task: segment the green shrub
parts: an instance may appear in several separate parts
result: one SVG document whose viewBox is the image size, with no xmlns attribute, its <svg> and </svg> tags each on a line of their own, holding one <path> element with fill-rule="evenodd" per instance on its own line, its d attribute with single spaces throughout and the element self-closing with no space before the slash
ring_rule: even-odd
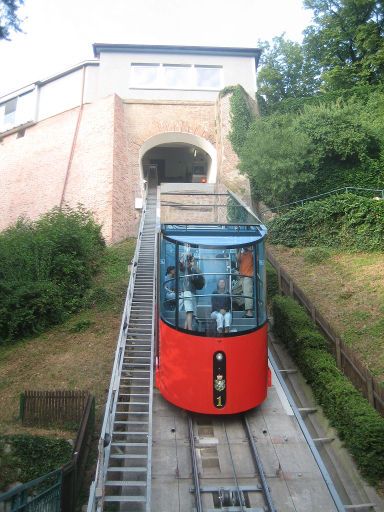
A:
<svg viewBox="0 0 384 512">
<path fill-rule="evenodd" d="M 241 142 L 239 146 L 240 168 L 250 179 L 253 195 L 272 207 L 346 186 L 370 188 L 384 188 L 383 156 L 384 152 L 384 95 L 381 87 L 362 90 L 352 89 L 348 94 L 330 95 L 317 95 L 311 98 L 299 98 L 278 102 L 280 107 L 266 115 L 257 118 L 250 124 L 245 139 L 243 129 L 233 128 L 234 133 L 240 135 Z M 246 115 L 242 113 L 245 125 Z"/>
<path fill-rule="evenodd" d="M 289 247 L 301 246 L 314 247 L 342 248 L 348 250 L 373 251 L 384 251 L 384 201 L 367 198 L 348 193 L 332 196 L 320 201 L 312 201 L 288 211 L 274 218 L 269 225 L 269 241 L 273 244 L 282 244 Z"/>
<path fill-rule="evenodd" d="M 74 324 L 69 330 L 74 333 L 83 332 L 87 330 L 92 325 L 92 321 L 88 319 L 84 319 Z"/>
<path fill-rule="evenodd" d="M 49 212 L 33 223 L 26 220 L 19 220 L 16 224 L 0 234 L 0 341 L 13 340 L 39 332 L 51 325 L 61 322 L 68 314 L 79 309 L 83 302 L 83 297 L 97 269 L 105 244 L 101 234 L 101 228 L 93 220 L 91 214 L 79 206 L 75 209 L 65 208 L 61 210 L 57 208 Z"/>
<path fill-rule="evenodd" d="M 342 373 L 337 367 L 333 356 L 326 350 L 327 344 L 303 309 L 291 298 L 276 296 L 273 301 L 274 330 L 278 336 L 286 345 L 312 389 L 317 400 L 323 408 L 332 425 L 338 430 L 339 435 L 354 458 L 361 472 L 370 483 L 376 484 L 384 478 L 384 446 L 382 442 L 384 435 L 384 419 L 371 406 L 368 402 Z"/>
<path fill-rule="evenodd" d="M 23 483 L 37 478 L 57 469 L 70 460 L 72 452 L 72 448 L 67 441 L 60 439 L 55 439 L 41 436 L 23 435 L 12 435 L 10 436 L 0 436 L 0 490 L 3 491 L 8 485 L 17 481 Z"/>
<path fill-rule="evenodd" d="M 282 296 L 276 296 L 273 301 L 274 332 L 283 340 L 288 339 L 296 339 L 298 331 L 305 332 L 311 328 L 311 322 L 304 310 L 301 308 L 297 308 L 296 302 L 292 300 L 287 300 L 287 298 Z"/>
<path fill-rule="evenodd" d="M 63 300 L 60 288 L 56 283 L 49 281 L 43 282 L 8 283 L 5 286 L 0 284 L 1 303 L 0 318 L 0 337 L 9 340 L 18 338 L 42 331 L 50 325 L 58 323 L 64 319 L 65 309 L 63 306 Z"/>
<path fill-rule="evenodd" d="M 273 266 L 267 261 L 266 266 L 267 289 L 267 297 L 268 303 L 271 303 L 272 298 L 279 293 L 278 278 L 277 273 Z"/>
<path fill-rule="evenodd" d="M 331 252 L 328 248 L 322 247 L 309 247 L 304 250 L 303 253 L 304 260 L 309 263 L 316 263 L 314 264 L 320 263 L 326 260 L 330 257 L 331 253 Z"/>
</svg>

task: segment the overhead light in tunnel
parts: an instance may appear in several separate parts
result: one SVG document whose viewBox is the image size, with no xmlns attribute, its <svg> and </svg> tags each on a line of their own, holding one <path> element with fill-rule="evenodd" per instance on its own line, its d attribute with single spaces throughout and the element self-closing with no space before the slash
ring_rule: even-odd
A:
<svg viewBox="0 0 384 512">
<path fill-rule="evenodd" d="M 197 151 L 195 147 L 194 151 L 193 155 L 194 153 L 194 157 L 196 157 L 197 153 Z"/>
</svg>

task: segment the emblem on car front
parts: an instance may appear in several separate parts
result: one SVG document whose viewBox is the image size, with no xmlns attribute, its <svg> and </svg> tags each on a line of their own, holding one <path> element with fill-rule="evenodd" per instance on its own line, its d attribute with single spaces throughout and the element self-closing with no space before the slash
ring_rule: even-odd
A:
<svg viewBox="0 0 384 512">
<path fill-rule="evenodd" d="M 222 391 L 224 390 L 226 386 L 225 379 L 223 379 L 223 375 L 219 374 L 216 377 L 215 381 L 214 379 L 214 386 L 217 391 Z"/>
</svg>

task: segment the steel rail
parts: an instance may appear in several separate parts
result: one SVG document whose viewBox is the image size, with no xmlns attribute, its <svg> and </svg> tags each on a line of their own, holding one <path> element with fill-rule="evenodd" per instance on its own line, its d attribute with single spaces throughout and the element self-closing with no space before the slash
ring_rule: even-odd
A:
<svg viewBox="0 0 384 512">
<path fill-rule="evenodd" d="M 237 476 L 235 467 L 231 448 L 227 431 L 226 426 L 224 420 L 223 424 L 229 452 L 232 467 L 233 475 L 235 483 L 236 491 L 238 498 L 240 508 L 241 506 L 241 511 L 243 512 L 247 509 L 244 508 L 244 504 L 243 495 L 240 488 Z"/>
<path fill-rule="evenodd" d="M 243 413 L 242 418 L 243 425 L 247 435 L 252 454 L 253 460 L 257 470 L 260 480 L 263 495 L 268 508 L 268 512 L 276 512 L 272 499 L 271 493 L 266 479 L 264 470 L 261 459 L 256 446 L 249 423 L 247 416 Z"/>
<path fill-rule="evenodd" d="M 177 207 L 187 208 L 206 207 L 228 208 L 228 204 L 202 203 L 184 203 L 186 202 L 180 203 L 172 202 L 163 200 L 161 203 L 162 206 Z M 234 205 L 231 207 L 238 208 L 243 208 L 243 206 L 239 204 L 240 205 Z"/>
<path fill-rule="evenodd" d="M 195 493 L 196 511 L 199 512 L 203 511 L 202 505 L 202 501 L 200 489 L 200 482 L 198 468 L 197 463 L 196 450 L 195 439 L 193 429 L 193 423 L 192 418 L 190 414 L 188 414 L 188 429 L 189 433 L 191 454 L 193 474 L 193 480 Z"/>
<path fill-rule="evenodd" d="M 259 487 L 253 491 L 257 490 L 262 492 L 267 512 L 276 512 L 276 511 L 265 475 L 261 459 L 256 447 L 248 420 L 245 414 L 241 414 L 237 417 L 242 420 L 243 427 L 246 433 L 252 457 L 259 479 Z M 187 417 L 188 423 L 188 428 L 191 454 L 193 487 L 195 496 L 196 512 L 203 512 L 202 495 L 203 492 L 212 492 L 213 490 L 208 487 L 201 487 L 196 451 L 197 452 L 194 432 L 193 427 L 193 415 L 189 413 Z M 246 512 L 247 508 L 245 501 L 244 503 L 243 486 L 239 482 L 239 478 L 236 471 L 234 458 L 232 452 L 228 434 L 226 427 L 226 421 L 224 418 L 223 426 L 227 442 L 234 480 L 233 492 L 236 492 L 238 504 L 233 504 L 237 510 L 241 510 L 242 512 Z M 217 486 L 217 492 L 221 488 Z"/>
<path fill-rule="evenodd" d="M 263 224 L 261 220 L 259 218 L 247 204 L 234 192 L 231 189 L 227 188 L 229 195 L 245 209 L 250 216 L 256 220 L 258 224 Z"/>
</svg>

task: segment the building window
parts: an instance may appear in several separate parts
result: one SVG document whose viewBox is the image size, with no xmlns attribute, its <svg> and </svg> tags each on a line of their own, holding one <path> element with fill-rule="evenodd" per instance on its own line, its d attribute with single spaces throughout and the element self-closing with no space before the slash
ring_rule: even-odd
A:
<svg viewBox="0 0 384 512">
<path fill-rule="evenodd" d="M 195 66 L 196 74 L 196 84 L 198 88 L 217 89 L 221 89 L 221 68 L 216 66 Z"/>
<path fill-rule="evenodd" d="M 33 88 L 11 99 L 0 104 L 0 133 L 5 132 L 25 124 L 34 122 L 36 110 L 36 103 L 37 99 L 36 94 L 36 88 Z"/>
<path fill-rule="evenodd" d="M 190 83 L 190 76 L 191 66 L 181 65 L 163 65 L 164 79 L 164 86 L 168 88 L 186 88 Z"/>
<path fill-rule="evenodd" d="M 201 89 L 212 90 L 220 90 L 222 87 L 222 66 L 217 66 L 195 65 L 189 64 L 131 63 L 131 78 L 130 83 L 132 88 L 153 89 L 180 89 L 197 90 Z"/>
<path fill-rule="evenodd" d="M 132 64 L 131 67 L 132 83 L 133 87 L 141 87 L 139 88 L 153 87 L 157 85 L 160 66 L 157 64 Z"/>
<path fill-rule="evenodd" d="M 4 124 L 7 125 L 14 125 L 15 121 L 16 110 L 17 102 L 18 98 L 17 97 L 10 100 L 4 104 Z"/>
</svg>

